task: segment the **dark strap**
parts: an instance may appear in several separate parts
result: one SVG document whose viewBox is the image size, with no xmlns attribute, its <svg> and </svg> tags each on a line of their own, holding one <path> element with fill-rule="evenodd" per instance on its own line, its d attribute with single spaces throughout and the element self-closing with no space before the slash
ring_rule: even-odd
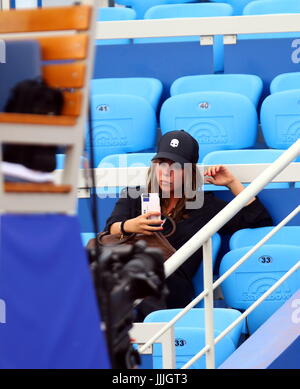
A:
<svg viewBox="0 0 300 389">
<path fill-rule="evenodd" d="M 175 222 L 171 217 L 167 216 L 164 218 L 169 221 L 172 227 L 171 231 L 168 233 L 167 234 L 161 233 L 165 238 L 166 236 L 166 238 L 171 236 L 175 233 L 176 229 L 176 224 Z"/>
<path fill-rule="evenodd" d="M 115 239 L 114 244 L 112 245 L 117 245 L 125 243 L 132 239 L 136 234 L 137 233 L 133 233 L 129 235 L 115 234 L 112 235 L 118 236 L 117 235 L 121 238 L 119 239 Z M 101 243 L 102 245 L 102 239 L 104 236 L 111 235 L 109 232 L 110 231 L 105 231 L 101 233 L 100 232 L 97 236 L 97 239 L 100 245 Z"/>
</svg>

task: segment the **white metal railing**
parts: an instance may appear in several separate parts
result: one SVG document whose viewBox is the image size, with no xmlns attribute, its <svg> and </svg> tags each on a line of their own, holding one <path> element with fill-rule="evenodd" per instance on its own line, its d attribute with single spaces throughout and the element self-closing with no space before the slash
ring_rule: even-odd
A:
<svg viewBox="0 0 300 389">
<path fill-rule="evenodd" d="M 175 316 L 154 336 L 148 340 L 143 347 L 139 350 L 142 354 L 146 348 L 150 345 L 152 341 L 161 336 L 165 330 L 169 330 L 175 323 L 204 298 L 211 299 L 208 294 L 213 294 L 208 286 L 212 281 L 213 272 L 209 270 L 207 272 L 207 262 L 209 267 L 212 262 L 209 252 L 206 247 L 209 241 L 204 243 L 203 248 L 203 258 L 204 270 L 203 274 L 204 280 L 206 279 L 203 292 L 200 294 Z M 207 307 L 209 304 L 209 300 L 204 302 L 205 304 L 206 324 L 209 334 L 206 334 L 206 346 L 197 354 L 197 358 L 193 359 L 192 363 L 185 367 L 185 368 L 190 366 L 198 359 L 207 352 L 225 336 L 237 325 L 263 301 L 270 294 L 268 290 L 265 294 L 250 307 L 235 321 L 226 329 L 212 342 L 213 334 L 213 318 L 212 314 Z M 219 287 L 223 281 L 248 259 L 253 254 L 294 217 L 300 212 L 300 206 L 299 206 L 276 226 L 238 261 L 226 273 L 213 283 L 212 287 L 212 291 Z M 214 365 L 213 352 L 208 356 L 207 367 L 210 368 Z M 271 294 L 286 278 L 286 274 L 283 281 L 278 284 L 277 283 L 273 285 Z M 298 269 L 294 267 L 292 272 Z M 296 266 L 300 267 L 300 262 Z"/>
<path fill-rule="evenodd" d="M 209 17 L 183 18 L 165 19 L 132 20 L 112 21 L 98 21 L 96 25 L 96 34 L 95 39 L 126 39 L 158 37 L 200 36 L 202 45 L 213 44 L 213 35 L 224 35 L 224 43 L 232 44 L 236 42 L 236 35 L 241 34 L 281 33 L 290 32 L 299 32 L 300 28 L 300 14 L 273 14 L 271 15 L 245 15 L 241 16 Z M 2 0 L 2 5 L 3 9 L 7 9 L 7 0 Z M 90 4 L 90 0 L 85 0 L 84 3 Z M 9 39 L 10 35 L 8 33 L 4 38 Z M 10 37 L 14 38 L 13 33 Z"/>
<path fill-rule="evenodd" d="M 145 166 L 146 167 L 108 167 L 105 168 L 101 167 L 94 169 L 96 188 L 110 188 L 132 186 L 144 186 L 146 182 L 146 178 L 149 167 Z M 266 164 L 226 164 L 226 165 L 233 175 L 243 183 L 251 183 L 256 177 L 267 169 L 272 164 L 268 163 Z M 284 170 L 271 180 L 273 182 L 288 182 L 292 183 L 296 182 L 300 182 L 300 162 L 295 162 L 290 164 Z M 79 171 L 79 180 L 78 189 L 80 192 L 80 197 L 90 197 L 90 193 L 89 190 L 91 186 L 87 179 L 87 172 L 84 168 Z M 61 180 L 62 174 L 62 170 L 57 170 L 55 173 L 55 180 L 58 184 Z M 206 166 L 199 165 L 200 173 Z M 120 162 L 121 166 L 122 166 L 122 161 L 126 166 L 126 162 L 122 159 Z"/>
<path fill-rule="evenodd" d="M 213 358 L 214 352 L 210 352 L 215 348 L 214 346 L 223 338 L 235 327 L 242 321 L 258 306 L 270 295 L 290 276 L 296 271 L 300 268 L 300 259 L 294 266 L 271 287 L 257 300 L 237 319 L 229 326 L 216 338 L 214 340 L 209 346 L 208 344 L 208 350 L 204 348 L 198 352 L 195 356 L 182 367 L 183 370 L 189 367 L 201 357 L 205 353 L 207 353 L 206 368 L 215 368 L 215 362 Z M 206 333 L 213 333 L 213 326 L 205 327 Z"/>
<path fill-rule="evenodd" d="M 10 7 L 10 0 L 0 0 L 1 9 L 4 10 L 8 10 Z"/>
<path fill-rule="evenodd" d="M 300 205 L 277 226 L 260 241 L 220 278 L 212 285 L 213 271 L 212 273 L 211 242 L 211 236 L 215 233 L 253 197 L 283 169 L 300 154 L 300 138 L 271 165 L 263 172 L 242 192 L 237 196 L 209 222 L 201 229 L 165 263 L 166 277 L 171 274 L 191 255 L 203 245 L 204 277 L 204 291 L 168 323 L 139 350 L 141 352 L 148 348 L 153 342 L 172 326 L 187 312 L 205 297 L 206 346 L 190 361 L 182 368 L 186 368 L 190 366 L 203 355 L 207 352 L 207 368 L 214 368 L 215 364 L 214 357 L 214 346 L 220 340 L 236 325 L 242 320 L 266 298 L 294 272 L 300 268 L 300 261 L 279 280 L 260 298 L 246 310 L 242 316 L 233 323 L 214 340 L 213 315 L 212 304 L 213 294 L 213 290 L 219 286 L 223 281 L 255 252 L 260 247 L 300 211 Z"/>
<path fill-rule="evenodd" d="M 174 369 L 176 365 L 175 360 L 174 328 L 170 327 L 167 331 L 163 333 L 161 337 L 159 337 L 154 343 L 160 343 L 162 348 L 162 365 L 163 369 Z M 164 323 L 134 323 L 133 327 L 130 331 L 131 342 L 137 344 L 142 344 L 146 343 L 150 336 L 154 335 L 159 330 L 164 326 Z M 150 346 L 149 348 L 144 350 L 143 354 L 152 354 L 152 347 Z"/>
<path fill-rule="evenodd" d="M 213 291 L 220 286 L 220 285 L 225 279 L 229 275 L 228 272 L 230 271 L 234 271 L 241 265 L 257 250 L 264 244 L 296 215 L 300 211 L 300 206 L 299 206 L 292 212 L 276 226 L 261 240 L 238 261 L 236 263 L 230 270 L 213 283 Z M 168 330 L 172 326 L 186 313 L 197 304 L 206 296 L 208 292 L 204 286 L 204 290 L 181 311 L 181 312 L 169 321 L 161 331 Z M 208 255 L 207 257 L 205 249 L 203 245 L 203 261 L 207 261 Z M 150 343 L 151 345 L 152 338 L 145 344 L 145 349 Z M 162 335 L 159 333 L 157 333 L 155 337 Z M 143 348 L 141 348 L 140 352 L 143 352 Z"/>
<path fill-rule="evenodd" d="M 299 32 L 300 28 L 300 14 L 273 14 L 271 15 L 252 15 L 217 17 L 206 17 L 163 19 L 136 20 L 124 21 L 105 21 L 97 23 L 96 39 L 107 39 L 161 37 L 196 36 L 211 37 L 215 35 L 225 35 L 224 43 L 234 43 L 232 36 L 239 34 L 294 32 Z M 213 44 L 213 39 L 205 39 L 205 44 Z"/>
<path fill-rule="evenodd" d="M 194 36 L 199 36 L 200 44 L 209 45 L 213 44 L 213 35 L 224 35 L 224 44 L 231 44 L 236 43 L 236 35 L 241 34 L 280 33 L 295 32 L 299 32 L 300 28 L 300 13 L 297 14 L 248 15 L 219 17 L 174 18 L 170 19 L 125 20 L 119 21 L 98 21 L 96 24 L 96 32 L 95 39 L 129 39 L 140 38 Z M 0 38 L 11 39 L 15 39 L 15 34 L 0 34 Z M 2 0 L 2 5 L 3 9 L 9 9 L 8 0 Z M 83 0 L 83 4 L 89 4 L 94 0 Z"/>
</svg>

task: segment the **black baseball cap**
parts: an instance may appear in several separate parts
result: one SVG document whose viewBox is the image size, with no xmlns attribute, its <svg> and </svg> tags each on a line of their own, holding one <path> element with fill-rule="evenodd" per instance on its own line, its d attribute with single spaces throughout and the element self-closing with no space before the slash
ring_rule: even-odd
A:
<svg viewBox="0 0 300 389">
<path fill-rule="evenodd" d="M 181 164 L 188 163 L 197 163 L 199 158 L 199 146 L 197 140 L 184 130 L 177 130 L 168 132 L 162 136 L 159 142 L 158 147 L 158 153 L 151 159 L 168 159 L 172 161 L 177 162 Z"/>
</svg>

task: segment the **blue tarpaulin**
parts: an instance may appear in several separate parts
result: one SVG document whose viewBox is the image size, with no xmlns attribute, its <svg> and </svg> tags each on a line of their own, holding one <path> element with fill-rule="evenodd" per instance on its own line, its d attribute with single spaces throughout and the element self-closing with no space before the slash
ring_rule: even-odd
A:
<svg viewBox="0 0 300 389">
<path fill-rule="evenodd" d="M 76 216 L 54 215 L 3 215 L 0 219 L 0 293 L 1 309 L 0 332 L 0 368 L 15 368 L 58 369 L 62 368 L 81 369 L 85 368 L 96 369 L 110 367 L 104 337 L 100 330 L 100 317 L 92 284 L 92 280 L 85 252 L 81 242 L 79 224 Z"/>
</svg>

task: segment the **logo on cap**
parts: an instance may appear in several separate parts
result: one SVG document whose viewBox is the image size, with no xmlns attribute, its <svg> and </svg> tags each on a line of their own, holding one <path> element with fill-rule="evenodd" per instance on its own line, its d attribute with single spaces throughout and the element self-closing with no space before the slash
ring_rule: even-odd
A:
<svg viewBox="0 0 300 389">
<path fill-rule="evenodd" d="M 177 139 L 172 139 L 170 143 L 170 146 L 176 148 L 174 147 L 178 147 L 179 143 L 179 140 Z"/>
</svg>

